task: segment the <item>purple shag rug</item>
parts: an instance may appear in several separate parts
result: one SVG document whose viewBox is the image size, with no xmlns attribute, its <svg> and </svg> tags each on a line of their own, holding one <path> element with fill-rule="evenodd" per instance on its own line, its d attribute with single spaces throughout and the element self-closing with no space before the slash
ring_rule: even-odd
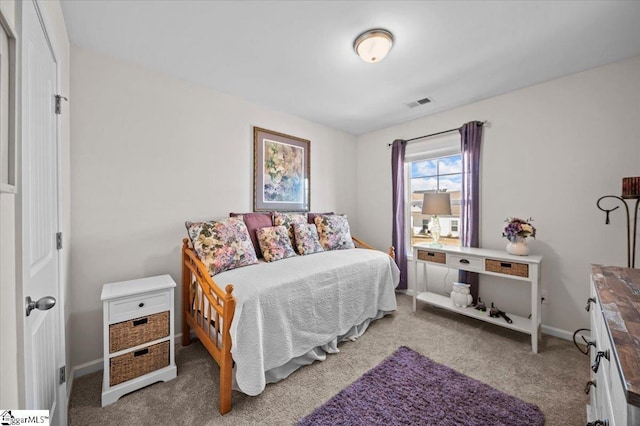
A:
<svg viewBox="0 0 640 426">
<path fill-rule="evenodd" d="M 538 407 L 506 394 L 492 387 L 432 361 L 407 347 L 402 346 L 396 352 L 300 421 L 297 425 L 332 425 L 457 425 L 477 426 L 482 425 L 511 425 L 544 425 L 544 416 Z"/>
</svg>

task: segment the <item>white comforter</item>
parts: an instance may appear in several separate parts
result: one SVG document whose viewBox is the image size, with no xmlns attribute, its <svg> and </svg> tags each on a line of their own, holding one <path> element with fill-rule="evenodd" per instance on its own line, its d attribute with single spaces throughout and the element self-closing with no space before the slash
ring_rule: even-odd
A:
<svg viewBox="0 0 640 426">
<path fill-rule="evenodd" d="M 284 365 L 294 358 L 307 354 L 314 348 L 328 344 L 354 327 L 382 314 L 396 310 L 394 289 L 399 281 L 399 271 L 393 260 L 386 254 L 378 251 L 362 249 L 350 249 L 323 252 L 279 261 L 248 266 L 221 273 L 212 277 L 219 286 L 233 284 L 237 305 L 233 321 L 231 325 L 232 355 L 235 362 L 235 386 L 241 391 L 249 395 L 257 395 L 263 391 L 267 382 L 265 372 Z"/>
</svg>

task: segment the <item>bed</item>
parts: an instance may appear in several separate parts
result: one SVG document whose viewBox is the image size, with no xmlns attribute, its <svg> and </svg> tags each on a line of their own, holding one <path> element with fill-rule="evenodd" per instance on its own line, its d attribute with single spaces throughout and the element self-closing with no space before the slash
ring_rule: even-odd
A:
<svg viewBox="0 0 640 426">
<path fill-rule="evenodd" d="M 190 344 L 192 331 L 220 367 L 219 412 L 224 415 L 232 409 L 232 388 L 249 395 L 257 395 L 263 391 L 266 385 L 284 378 L 300 367 L 325 358 L 327 353 L 338 353 L 338 342 L 361 336 L 371 322 L 396 310 L 395 288 L 399 280 L 399 271 L 395 264 L 393 247 L 388 254 L 373 249 L 354 237 L 355 249 L 338 250 L 293 257 L 270 263 L 264 262 L 223 272 L 211 277 L 191 246 L 189 239 L 184 238 L 182 250 L 182 274 L 183 306 L 182 345 Z"/>
</svg>

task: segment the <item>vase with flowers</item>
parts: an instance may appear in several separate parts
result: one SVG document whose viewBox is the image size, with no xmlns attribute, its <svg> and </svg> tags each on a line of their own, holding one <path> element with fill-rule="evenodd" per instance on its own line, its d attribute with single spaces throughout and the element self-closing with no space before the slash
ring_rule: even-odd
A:
<svg viewBox="0 0 640 426">
<path fill-rule="evenodd" d="M 529 248 L 526 239 L 528 236 L 535 238 L 536 234 L 536 228 L 528 222 L 533 222 L 532 218 L 525 220 L 515 217 L 506 219 L 507 225 L 504 229 L 503 236 L 507 238 L 509 242 L 506 248 L 507 252 L 511 254 L 524 256 L 529 254 Z"/>
</svg>

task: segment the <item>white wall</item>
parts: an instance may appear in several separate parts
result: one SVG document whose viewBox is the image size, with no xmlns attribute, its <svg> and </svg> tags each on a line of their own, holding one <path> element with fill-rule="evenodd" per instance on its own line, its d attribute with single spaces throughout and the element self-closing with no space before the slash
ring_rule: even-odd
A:
<svg viewBox="0 0 640 426">
<path fill-rule="evenodd" d="M 311 140 L 311 211 L 333 210 L 347 213 L 355 225 L 357 218 L 355 173 L 356 148 L 355 137 L 285 114 L 266 109 L 231 96 L 175 79 L 75 46 L 72 51 L 72 113 L 72 213 L 71 326 L 72 366 L 102 358 L 102 308 L 100 297 L 102 285 L 110 282 L 168 273 L 179 283 L 181 239 L 186 237 L 184 221 L 228 216 L 229 212 L 251 211 L 253 195 L 253 125 Z M 176 312 L 180 313 L 181 288 L 179 284 L 176 292 Z M 176 331 L 180 332 L 181 316 L 176 315 Z"/>
<path fill-rule="evenodd" d="M 584 309 L 588 295 L 590 263 L 626 265 L 625 219 L 620 210 L 612 213 L 612 225 L 604 226 L 605 214 L 596 208 L 596 199 L 605 194 L 620 195 L 622 177 L 640 175 L 640 141 L 637 124 L 640 120 L 640 56 L 475 103 L 358 137 L 358 203 L 360 236 L 379 247 L 389 246 L 391 238 L 391 204 L 390 149 L 386 145 L 397 138 L 409 138 L 457 127 L 470 120 L 489 120 L 484 130 L 481 171 L 481 220 L 480 243 L 484 248 L 504 249 L 507 241 L 500 236 L 507 216 L 533 217 L 538 231 L 538 239 L 529 241 L 532 253 L 544 255 L 542 285 L 547 304 L 543 305 L 543 325 L 571 332 L 578 328 L 588 327 L 588 316 Z M 528 316 L 530 301 L 527 285 L 493 280 L 481 283 L 480 295 L 487 302 L 494 301 L 501 309 Z"/>
</svg>

